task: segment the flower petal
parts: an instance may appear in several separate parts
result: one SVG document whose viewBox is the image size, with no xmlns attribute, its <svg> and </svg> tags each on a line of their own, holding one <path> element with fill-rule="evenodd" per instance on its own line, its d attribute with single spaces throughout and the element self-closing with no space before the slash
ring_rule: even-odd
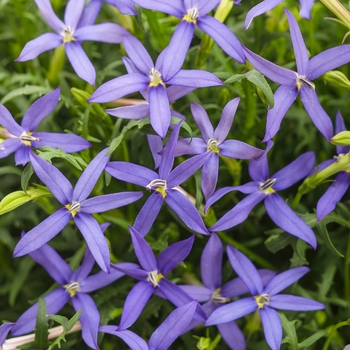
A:
<svg viewBox="0 0 350 350">
<path fill-rule="evenodd" d="M 87 247 L 86 247 L 83 261 L 80 266 L 73 273 L 72 278 L 71 276 L 71 281 L 74 281 L 83 282 L 90 273 L 95 263 L 95 260 L 89 248 Z M 101 224 L 101 229 L 103 229 L 102 226 Z M 80 288 L 79 291 L 81 290 Z"/>
<path fill-rule="evenodd" d="M 34 59 L 42 53 L 55 48 L 63 44 L 63 39 L 60 35 L 53 33 L 45 33 L 27 43 L 21 52 L 19 57 L 16 60 L 16 62 L 22 62 Z"/>
<path fill-rule="evenodd" d="M 18 165 L 26 165 L 30 160 L 30 153 L 32 153 L 31 148 L 26 146 L 22 145 L 24 147 L 20 147 L 16 150 L 15 155 L 15 164 Z M 4 143 L 6 141 L 5 139 Z M 0 147 L 1 149 L 1 145 Z"/>
<path fill-rule="evenodd" d="M 111 264 L 112 268 L 122 272 L 125 274 L 134 278 L 141 281 L 147 281 L 148 279 L 148 272 L 144 271 L 139 265 L 132 263 L 119 263 L 117 264 Z"/>
<path fill-rule="evenodd" d="M 83 12 L 85 3 L 85 0 L 69 0 L 67 4 L 65 9 L 65 13 L 64 17 L 65 25 L 71 27 L 74 32 L 77 27 L 78 23 Z"/>
<path fill-rule="evenodd" d="M 134 4 L 132 1 L 128 0 L 106 0 L 106 2 L 117 8 L 122 14 L 137 15 L 137 12 L 135 11 Z"/>
<path fill-rule="evenodd" d="M 71 215 L 66 208 L 61 208 L 43 221 L 38 225 L 24 235 L 18 243 L 15 248 L 14 253 L 14 257 L 19 257 L 30 253 L 39 248 L 46 243 L 55 236 L 67 225 L 71 218 Z"/>
<path fill-rule="evenodd" d="M 197 5 L 198 7 L 199 16 L 203 16 L 207 14 L 215 8 L 220 2 L 220 0 L 198 0 L 200 1 L 194 0 L 185 0 L 185 3 L 189 1 L 193 3 L 194 4 L 190 7 Z M 189 7 L 187 6 L 186 6 L 187 8 Z"/>
<path fill-rule="evenodd" d="M 101 24 L 85 26 L 80 28 L 76 30 L 75 36 L 76 40 L 80 41 L 84 41 L 88 40 L 100 42 L 111 43 L 118 44 L 122 42 L 124 36 L 129 34 L 125 29 L 117 24 L 111 23 L 101 23 Z"/>
<path fill-rule="evenodd" d="M 136 105 L 123 107 L 108 109 L 105 110 L 105 112 L 113 116 L 126 119 L 140 119 L 149 116 L 149 104 L 147 103 L 143 103 Z"/>
<path fill-rule="evenodd" d="M 265 200 L 265 205 L 267 213 L 275 224 L 287 232 L 303 240 L 311 245 L 316 250 L 317 243 L 315 235 L 311 228 L 292 211 L 292 209 L 284 202 L 280 196 L 275 193 L 274 194 L 267 196 Z"/>
<path fill-rule="evenodd" d="M 311 10 L 314 3 L 314 0 L 300 0 L 300 6 L 301 4 L 300 12 L 300 16 L 306 19 L 311 19 Z"/>
<path fill-rule="evenodd" d="M 219 169 L 219 155 L 215 153 L 209 151 L 208 153 L 211 153 L 209 157 L 207 158 L 205 163 L 203 164 L 201 182 L 202 189 L 206 202 L 212 196 L 216 188 L 217 184 Z"/>
<path fill-rule="evenodd" d="M 203 70 L 180 70 L 176 75 L 166 82 L 168 84 L 178 85 L 183 86 L 196 88 L 205 87 L 216 86 L 220 86 L 224 84 L 213 74 Z"/>
<path fill-rule="evenodd" d="M 205 153 L 207 149 L 207 145 L 201 138 L 197 138 L 196 137 L 192 138 L 186 138 L 179 140 L 178 141 L 176 146 L 175 157 L 187 154 L 198 154 Z"/>
<path fill-rule="evenodd" d="M 229 28 L 225 25 L 215 18 L 210 16 L 200 16 L 197 20 L 198 27 L 211 37 L 213 38 L 215 42 L 219 45 L 222 50 L 237 61 L 241 63 L 245 63 L 245 56 L 242 50 L 241 44 L 237 38 Z"/>
<path fill-rule="evenodd" d="M 282 2 L 284 0 L 265 0 L 256 5 L 248 11 L 247 15 L 245 20 L 244 29 L 247 30 L 251 24 L 252 20 L 256 17 L 272 9 Z"/>
<path fill-rule="evenodd" d="M 18 153 L 19 150 L 22 149 L 28 152 L 24 152 L 28 157 L 22 158 L 23 157 L 18 157 L 16 164 L 25 164 L 29 161 L 29 153 L 28 154 L 29 147 L 28 147 L 24 145 L 20 142 L 19 138 L 10 138 L 5 140 L 0 143 L 0 159 L 7 157 L 9 155 L 14 152 Z"/>
<path fill-rule="evenodd" d="M 72 66 L 76 73 L 79 77 L 87 82 L 91 85 L 94 85 L 96 77 L 95 69 L 82 47 L 78 42 L 71 42 L 65 44 L 66 53 L 69 60 Z"/>
<path fill-rule="evenodd" d="M 62 21 L 58 18 L 53 10 L 50 0 L 34 0 L 45 20 L 52 29 L 58 33 L 59 33 L 64 29 L 65 25 Z"/>
<path fill-rule="evenodd" d="M 199 302 L 204 302 L 209 301 L 213 293 L 213 290 L 207 288 L 202 286 L 192 285 L 179 285 L 180 288 L 185 292 L 193 299 L 198 301 Z"/>
<path fill-rule="evenodd" d="M 77 28 L 81 28 L 85 26 L 88 26 L 93 25 L 101 9 L 103 2 L 104 1 L 98 0 L 91 0 L 86 6 L 80 18 Z"/>
<path fill-rule="evenodd" d="M 4 344 L 8 335 L 8 334 L 11 330 L 15 324 L 16 323 L 10 322 L 9 322 L 2 324 L 0 327 L 0 347 L 3 347 Z"/>
<path fill-rule="evenodd" d="M 311 311 L 323 309 L 325 308 L 325 305 L 316 301 L 306 298 L 297 296 L 289 295 L 279 294 L 271 297 L 269 305 L 271 307 L 283 310 L 302 311 Z"/>
<path fill-rule="evenodd" d="M 226 140 L 221 144 L 219 146 L 220 150 L 220 154 L 226 157 L 237 159 L 252 159 L 260 157 L 264 154 L 265 151 L 252 146 L 244 142 L 239 141 L 235 140 Z"/>
<path fill-rule="evenodd" d="M 211 123 L 208 115 L 204 108 L 200 105 L 196 103 L 191 103 L 191 110 L 193 117 L 201 132 L 203 138 L 205 142 L 214 137 L 214 130 Z"/>
<path fill-rule="evenodd" d="M 266 341 L 272 350 L 279 350 L 281 345 L 282 339 L 282 325 L 278 313 L 273 309 L 269 307 L 264 307 L 266 308 L 259 309 L 260 316 L 261 318 L 265 336 Z"/>
<path fill-rule="evenodd" d="M 169 102 L 173 102 L 184 96 L 185 96 L 194 90 L 194 88 L 189 87 L 177 86 L 173 85 L 175 86 L 169 86 L 166 90 L 168 96 Z"/>
<path fill-rule="evenodd" d="M 231 349 L 238 350 L 244 350 L 246 349 L 246 345 L 245 338 L 242 332 L 238 326 L 234 321 L 230 321 L 230 322 L 219 324 L 217 325 L 218 329 L 226 343 L 228 344 Z"/>
<path fill-rule="evenodd" d="M 0 104 L 0 125 L 5 128 L 8 132 L 15 136 L 19 137 L 25 130 L 21 126 L 17 124 L 11 114 L 8 110 L 4 105 Z"/>
<path fill-rule="evenodd" d="M 158 256 L 156 260 L 157 262 L 158 270 L 165 276 L 175 267 L 181 263 L 189 254 L 192 248 L 194 240 L 194 236 L 192 236 L 187 239 L 179 241 L 169 246 L 161 252 Z"/>
<path fill-rule="evenodd" d="M 164 12 L 179 18 L 182 18 L 185 13 L 186 15 L 186 8 L 185 8 L 182 0 L 173 0 L 170 2 L 166 2 L 163 0 L 133 0 L 133 2 L 140 6 L 140 7 L 160 12 Z"/>
</svg>

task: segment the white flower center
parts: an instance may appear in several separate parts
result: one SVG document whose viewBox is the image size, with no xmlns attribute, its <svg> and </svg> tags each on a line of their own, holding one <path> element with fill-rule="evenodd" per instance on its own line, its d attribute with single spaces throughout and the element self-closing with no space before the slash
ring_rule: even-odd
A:
<svg viewBox="0 0 350 350">
<path fill-rule="evenodd" d="M 147 280 L 152 283 L 154 287 L 157 287 L 159 285 L 159 281 L 163 278 L 163 275 L 156 270 L 155 270 L 148 273 L 148 278 Z"/>
<path fill-rule="evenodd" d="M 150 77 L 150 82 L 149 86 L 151 87 L 155 87 L 161 84 L 162 85 L 164 86 L 164 84 L 161 77 L 162 76 L 160 72 L 157 69 L 153 68 L 150 71 L 149 79 Z"/>
<path fill-rule="evenodd" d="M 69 293 L 71 297 L 75 296 L 78 291 L 80 290 L 80 286 L 79 282 L 73 281 L 72 281 L 68 284 L 64 285 L 64 287 L 68 293 Z"/>
<path fill-rule="evenodd" d="M 214 153 L 218 153 L 220 152 L 219 143 L 215 138 L 210 138 L 207 143 L 207 151 L 212 151 Z"/>
<path fill-rule="evenodd" d="M 265 293 L 265 294 L 258 295 L 254 297 L 258 306 L 258 308 L 262 308 L 266 305 L 269 305 L 270 301 L 270 297 L 269 295 Z"/>
<path fill-rule="evenodd" d="M 260 184 L 260 189 L 259 187 L 260 192 L 267 194 L 270 194 L 275 192 L 275 191 L 272 187 L 276 181 L 278 179 L 274 178 L 271 178 L 273 179 L 268 179 L 263 183 Z"/>
<path fill-rule="evenodd" d="M 183 20 L 187 21 L 188 22 L 196 24 L 197 20 L 198 15 L 199 17 L 199 12 L 197 8 L 192 8 L 187 10 L 187 14 L 185 16 L 184 14 Z"/>
<path fill-rule="evenodd" d="M 297 74 L 297 78 L 296 81 L 298 90 L 300 90 L 301 86 L 304 85 L 313 90 L 315 90 L 315 85 L 309 80 L 304 76 L 300 75 Z"/>
<path fill-rule="evenodd" d="M 152 180 L 146 187 L 147 190 L 155 190 L 160 193 L 163 197 L 163 198 L 166 196 L 167 184 L 165 180 L 159 179 L 154 179 L 156 180 Z"/>
<path fill-rule="evenodd" d="M 73 31 L 71 27 L 70 26 L 66 26 L 62 31 L 61 34 L 63 37 L 63 41 L 64 43 L 68 43 L 74 41 L 75 41 L 75 39 L 73 35 Z"/>
<path fill-rule="evenodd" d="M 72 217 L 76 217 L 74 216 L 80 211 L 81 205 L 79 202 L 74 202 L 71 204 L 69 204 L 65 206 L 68 210 L 71 213 Z"/>
<path fill-rule="evenodd" d="M 27 146 L 31 146 L 31 142 L 36 142 L 40 141 L 40 138 L 37 138 L 31 135 L 33 134 L 29 132 L 24 132 L 19 136 L 20 142 Z"/>
</svg>

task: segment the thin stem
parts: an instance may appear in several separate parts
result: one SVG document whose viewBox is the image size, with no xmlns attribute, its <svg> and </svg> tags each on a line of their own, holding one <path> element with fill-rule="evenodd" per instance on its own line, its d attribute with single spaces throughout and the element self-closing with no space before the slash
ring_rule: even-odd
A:
<svg viewBox="0 0 350 350">
<path fill-rule="evenodd" d="M 296 208 L 298 205 L 301 199 L 303 194 L 299 192 L 298 191 L 293 201 L 291 207 L 293 208 L 291 209 L 296 209 Z"/>
<path fill-rule="evenodd" d="M 347 321 L 341 322 L 334 326 L 333 327 L 330 332 L 326 341 L 322 349 L 323 350 L 327 350 L 330 344 L 334 334 L 337 329 L 344 326 L 348 326 L 350 325 L 349 320 Z"/>
<path fill-rule="evenodd" d="M 350 302 L 350 234 L 349 236 L 348 243 L 346 252 L 345 257 L 345 266 L 344 270 L 345 278 L 345 284 L 344 282 L 345 291 L 344 296 L 345 294 L 345 299 Z"/>
</svg>

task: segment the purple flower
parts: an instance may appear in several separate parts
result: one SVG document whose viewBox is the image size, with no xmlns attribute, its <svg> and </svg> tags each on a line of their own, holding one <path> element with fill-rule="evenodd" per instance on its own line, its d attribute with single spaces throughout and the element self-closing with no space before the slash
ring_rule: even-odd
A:
<svg viewBox="0 0 350 350">
<path fill-rule="evenodd" d="M 196 1 L 190 0 L 172 0 L 171 2 L 159 0 L 132 0 L 137 4 L 142 7 L 153 10 L 167 13 L 181 19 L 181 21 L 175 31 L 165 55 L 165 60 L 171 61 L 171 65 L 166 68 L 166 74 L 174 75 L 180 68 L 185 58 L 193 37 L 194 31 L 196 25 L 213 39 L 227 54 L 241 63 L 245 63 L 245 58 L 239 41 L 229 28 L 215 18 L 206 15 L 211 11 L 219 4 L 220 0 L 200 0 Z"/>
<path fill-rule="evenodd" d="M 110 258 L 109 249 L 105 238 L 97 221 L 91 214 L 99 213 L 129 204 L 137 200 L 142 196 L 142 192 L 124 192 L 104 195 L 87 199 L 104 169 L 109 159 L 106 155 L 108 149 L 105 149 L 96 156 L 84 171 L 78 181 L 74 189 L 64 175 L 55 167 L 34 154 L 30 154 L 30 158 L 35 172 L 41 181 L 46 185 L 63 207 L 54 213 L 34 228 L 24 235 L 15 248 L 14 253 L 15 257 L 23 256 L 39 248 L 60 232 L 69 222 L 73 218 L 84 238 L 92 254 L 102 270 L 108 272 L 110 267 Z"/>
<path fill-rule="evenodd" d="M 86 344 L 93 349 L 98 349 L 97 340 L 98 330 L 100 319 L 100 315 L 95 303 L 88 293 L 104 287 L 125 275 L 117 269 L 112 269 L 110 273 L 106 273 L 102 271 L 94 275 L 88 276 L 94 264 L 94 259 L 89 249 L 86 249 L 86 253 L 82 264 L 77 270 L 73 272 L 70 267 L 53 248 L 46 244 L 30 254 L 33 259 L 44 267 L 50 275 L 61 287 L 55 290 L 44 297 L 46 304 L 48 314 L 56 314 L 70 299 L 76 312 L 81 309 L 80 321 L 82 326 L 82 336 Z M 38 303 L 36 303 L 20 316 L 12 328 L 11 334 L 15 336 L 32 332 L 35 326 L 38 307 Z M 129 266 L 129 264 L 121 263 L 121 265 Z"/>
<path fill-rule="evenodd" d="M 184 60 L 175 55 L 171 60 L 166 58 L 166 54 L 167 48 L 158 56 L 155 66 L 150 56 L 139 40 L 130 35 L 124 37 L 123 42 L 126 51 L 130 59 L 124 58 L 124 62 L 127 68 L 129 74 L 114 79 L 104 84 L 96 90 L 89 100 L 89 102 L 107 102 L 115 100 L 128 94 L 140 91 L 147 95 L 146 99 L 149 103 L 149 112 L 151 125 L 158 134 L 164 139 L 170 124 L 171 115 L 168 97 L 165 86 L 166 84 L 194 88 L 223 85 L 219 79 L 209 72 L 196 70 L 180 70 Z M 174 63 L 174 58 L 179 64 L 179 68 L 175 71 L 170 70 Z M 141 113 L 146 111 L 147 106 L 139 106 L 144 109 Z"/>
<path fill-rule="evenodd" d="M 219 155 L 226 157 L 240 159 L 248 159 L 257 158 L 262 155 L 264 151 L 251 146 L 243 142 L 235 140 L 225 140 L 231 128 L 232 124 L 239 102 L 239 98 L 235 98 L 228 103 L 223 110 L 221 119 L 216 129 L 214 130 L 207 114 L 203 107 L 194 103 L 191 104 L 191 110 L 194 118 L 201 132 L 203 139 L 197 138 L 188 138 L 179 140 L 176 147 L 175 156 L 187 154 L 202 154 L 210 151 L 210 154 L 203 166 L 202 173 L 202 188 L 206 201 L 214 192 L 217 184 L 219 169 Z"/>
<path fill-rule="evenodd" d="M 222 285 L 222 268 L 223 248 L 220 240 L 216 233 L 213 233 L 207 243 L 201 255 L 201 275 L 204 286 L 184 285 L 179 286 L 194 299 L 200 302 L 206 302 L 202 306 L 208 316 L 215 310 L 225 305 L 233 298 L 250 291 L 240 278 L 236 278 Z M 219 324 L 218 328 L 223 338 L 230 348 L 234 350 L 246 350 L 244 335 L 234 321 Z M 260 270 L 259 273 L 265 286 L 275 274 L 272 270 Z M 201 322 L 198 320 L 193 320 L 186 330 L 196 327 Z"/>
<path fill-rule="evenodd" d="M 116 268 L 126 274 L 140 280 L 131 290 L 126 298 L 120 323 L 118 329 L 123 330 L 128 328 L 135 322 L 153 293 L 157 290 L 166 298 L 176 306 L 181 306 L 193 300 L 189 295 L 184 292 L 181 288 L 168 280 L 165 277 L 172 269 L 185 259 L 191 250 L 194 240 L 194 236 L 182 241 L 177 242 L 168 247 L 155 258 L 153 251 L 143 237 L 131 226 L 130 231 L 134 249 L 137 257 L 141 266 L 131 267 L 125 267 L 111 264 L 111 268 Z M 198 306 L 194 316 L 203 322 L 206 318 L 204 311 Z"/>
<path fill-rule="evenodd" d="M 349 171 L 345 170 L 340 172 L 332 183 L 327 190 L 320 199 L 317 204 L 317 218 L 319 222 L 327 215 L 334 210 L 336 205 L 341 199 L 344 195 L 348 188 L 350 184 L 350 175 Z M 334 157 L 333 161 L 326 161 L 325 164 L 329 165 L 350 151 L 350 146 L 336 146 L 337 151 L 338 155 Z M 336 134 L 346 130 L 343 117 L 341 115 L 339 111 L 336 116 Z M 321 166 L 318 170 L 322 170 Z"/>
<path fill-rule="evenodd" d="M 306 267 L 297 267 L 276 275 L 269 281 L 265 287 L 262 279 L 254 266 L 247 257 L 231 246 L 227 246 L 227 251 L 230 262 L 233 268 L 246 285 L 253 297 L 245 298 L 220 307 L 213 312 L 206 321 L 206 325 L 215 325 L 230 322 L 257 310 L 259 311 L 263 326 L 265 337 L 268 344 L 272 350 L 279 350 L 282 339 L 282 327 L 279 315 L 275 309 L 302 311 L 309 311 L 323 309 L 324 305 L 318 302 L 303 297 L 281 294 L 277 294 L 286 288 L 290 285 L 295 282 L 310 270 Z"/>
<path fill-rule="evenodd" d="M 60 148 L 69 153 L 80 151 L 90 147 L 90 143 L 79 136 L 72 134 L 51 133 L 43 132 L 35 132 L 35 130 L 43 119 L 49 115 L 55 108 L 58 103 L 60 95 L 60 90 L 59 86 L 56 90 L 38 99 L 26 112 L 22 120 L 21 126 L 17 124 L 12 116 L 5 106 L 0 105 L 0 124 L 6 129 L 0 132 L 8 138 L 0 144 L 0 158 L 3 158 L 14 152 L 16 165 L 20 164 L 25 165 L 29 160 L 29 156 L 31 147 L 38 147 L 48 146 L 56 148 Z"/>
<path fill-rule="evenodd" d="M 133 350 L 167 350 L 170 346 L 183 332 L 191 321 L 195 313 L 197 306 L 197 301 L 192 301 L 179 307 L 170 313 L 169 315 L 153 333 L 150 338 L 148 344 L 140 337 L 131 331 L 123 329 L 119 330 L 119 327 L 111 325 L 103 326 L 99 327 L 100 332 L 108 333 L 119 337 Z"/>
<path fill-rule="evenodd" d="M 249 27 L 253 19 L 258 16 L 269 11 L 284 1 L 282 0 L 265 0 L 253 7 L 247 14 L 245 21 L 245 29 L 247 30 Z M 300 6 L 301 4 L 300 12 L 300 16 L 307 19 L 311 19 L 311 11 L 313 4 L 315 0 L 300 0 Z"/>
<path fill-rule="evenodd" d="M 27 43 L 16 61 L 22 62 L 34 59 L 40 54 L 64 44 L 68 58 L 78 76 L 92 85 L 95 83 L 96 72 L 91 62 L 82 48 L 81 44 L 83 41 L 90 40 L 111 43 L 120 43 L 125 35 L 129 35 L 127 31 L 119 25 L 112 23 L 105 23 L 94 25 L 78 25 L 84 10 L 85 0 L 69 0 L 66 7 L 64 18 L 64 23 L 59 19 L 53 11 L 50 0 L 35 0 L 40 11 L 48 24 L 56 33 L 46 33 Z M 83 21 L 87 23 L 88 19 Z"/>
<path fill-rule="evenodd" d="M 247 58 L 256 69 L 273 81 L 282 85 L 276 91 L 274 95 L 275 106 L 268 111 L 267 118 L 266 134 L 263 141 L 267 141 L 274 137 L 279 130 L 282 119 L 300 92 L 300 96 L 305 108 L 315 125 L 325 138 L 329 140 L 333 134 L 332 123 L 329 117 L 320 104 L 315 91 L 315 86 L 312 81 L 330 70 L 350 62 L 350 45 L 342 45 L 326 50 L 309 60 L 307 50 L 297 22 L 291 13 L 285 9 L 289 23 L 291 37 L 296 59 L 297 68 L 297 72 L 280 67 L 264 59 L 245 48 L 244 49 Z"/>
<path fill-rule="evenodd" d="M 154 190 L 139 213 L 134 223 L 134 227 L 143 237 L 147 234 L 152 226 L 161 208 L 164 200 L 170 207 L 190 229 L 202 234 L 209 234 L 206 228 L 199 212 L 186 196 L 180 192 L 178 188 L 180 184 L 190 177 L 194 172 L 198 170 L 210 155 L 210 153 L 205 153 L 187 160 L 171 171 L 174 161 L 174 153 L 181 123 L 179 123 L 174 129 L 162 154 L 158 173 L 147 168 L 132 163 L 116 161 L 107 164 L 106 171 L 114 177 L 120 180 L 143 186 L 149 191 Z"/>
<path fill-rule="evenodd" d="M 285 231 L 307 242 L 315 249 L 317 244 L 315 235 L 310 227 L 293 212 L 290 208 L 277 193 L 276 191 L 284 190 L 309 174 L 313 167 L 315 159 L 315 152 L 307 152 L 303 154 L 291 163 L 270 177 L 267 159 L 267 153 L 274 143 L 270 140 L 264 155 L 258 159 L 250 161 L 249 170 L 250 175 L 254 181 L 240 186 L 230 187 L 226 187 L 219 190 L 209 199 L 206 205 L 206 209 L 228 192 L 236 190 L 249 195 L 236 205 L 212 226 L 209 230 L 215 232 L 228 229 L 241 223 L 246 219 L 250 212 L 259 202 L 264 201 L 265 207 L 268 214 L 274 223 Z"/>
</svg>

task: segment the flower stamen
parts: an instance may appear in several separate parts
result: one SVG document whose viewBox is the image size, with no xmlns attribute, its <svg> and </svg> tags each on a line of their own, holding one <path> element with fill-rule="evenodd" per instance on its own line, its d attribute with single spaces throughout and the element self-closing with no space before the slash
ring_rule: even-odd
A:
<svg viewBox="0 0 350 350">
<path fill-rule="evenodd" d="M 273 179 L 268 179 L 263 183 L 260 186 L 260 191 L 264 193 L 270 194 L 275 192 L 275 191 L 272 187 L 275 183 L 277 179 L 275 178 L 271 178 Z"/>
<path fill-rule="evenodd" d="M 70 26 L 66 26 L 61 33 L 61 34 L 63 37 L 63 43 L 68 43 L 76 40 L 73 35 L 73 31 L 71 27 Z"/>
<path fill-rule="evenodd" d="M 265 305 L 269 305 L 270 301 L 270 297 L 269 295 L 265 293 L 265 294 L 258 295 L 254 297 L 258 306 L 259 309 L 263 308 Z"/>
<path fill-rule="evenodd" d="M 148 278 L 147 280 L 152 283 L 154 287 L 157 287 L 159 285 L 159 281 L 163 278 L 163 275 L 156 270 L 155 270 L 148 273 Z"/>
<path fill-rule="evenodd" d="M 69 204 L 65 206 L 71 214 L 73 218 L 74 218 L 76 214 L 80 211 L 81 205 L 79 202 L 74 202 L 71 204 Z"/>
<path fill-rule="evenodd" d="M 219 144 L 218 140 L 214 139 L 215 138 L 210 138 L 207 143 L 207 151 L 212 151 L 214 153 L 219 153 L 220 151 Z"/>
<path fill-rule="evenodd" d="M 146 187 L 147 190 L 149 191 L 153 189 L 160 193 L 164 199 L 167 194 L 166 195 L 167 184 L 165 180 L 159 179 L 154 179 L 156 180 L 152 180 Z"/>
<path fill-rule="evenodd" d="M 230 301 L 230 299 L 226 297 L 221 296 L 220 291 L 221 293 L 220 287 L 213 292 L 213 293 L 210 299 L 213 303 L 224 304 Z"/>
<path fill-rule="evenodd" d="M 185 16 L 184 14 L 183 20 L 187 21 L 187 22 L 196 24 L 198 15 L 199 15 L 199 12 L 197 8 L 192 8 L 187 10 L 187 14 Z"/>
<path fill-rule="evenodd" d="M 40 138 L 33 137 L 31 132 L 24 132 L 19 136 L 20 142 L 27 146 L 31 146 L 31 142 L 37 142 L 41 140 Z"/>
<path fill-rule="evenodd" d="M 297 87 L 299 91 L 300 89 L 303 84 L 307 86 L 309 88 L 313 90 L 315 90 L 315 85 L 309 80 L 305 77 L 301 75 L 297 75 Z"/>
<path fill-rule="evenodd" d="M 64 287 L 68 293 L 69 293 L 71 297 L 75 296 L 78 291 L 80 290 L 80 286 L 79 282 L 73 281 L 72 281 L 68 284 L 64 285 Z"/>
<path fill-rule="evenodd" d="M 149 79 L 150 77 L 150 82 L 149 86 L 151 87 L 155 87 L 161 84 L 162 85 L 164 86 L 164 84 L 161 77 L 162 76 L 160 72 L 157 69 L 153 68 L 150 71 Z"/>
</svg>

